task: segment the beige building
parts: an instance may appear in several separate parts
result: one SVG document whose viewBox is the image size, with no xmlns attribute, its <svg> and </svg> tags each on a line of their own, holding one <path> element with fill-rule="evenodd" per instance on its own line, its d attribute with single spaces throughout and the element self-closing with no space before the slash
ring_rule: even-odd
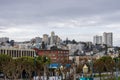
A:
<svg viewBox="0 0 120 80">
<path fill-rule="evenodd" d="M 14 58 L 16 58 L 26 56 L 34 57 L 35 51 L 32 49 L 24 49 L 10 48 L 0 48 L 0 54 L 5 54 L 10 56 Z"/>
</svg>

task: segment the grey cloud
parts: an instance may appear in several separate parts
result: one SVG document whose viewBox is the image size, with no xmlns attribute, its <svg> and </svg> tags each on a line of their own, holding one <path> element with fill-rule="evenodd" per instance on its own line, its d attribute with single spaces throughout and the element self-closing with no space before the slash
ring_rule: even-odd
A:
<svg viewBox="0 0 120 80">
<path fill-rule="evenodd" d="M 59 29 L 76 28 L 73 30 L 77 29 L 76 31 L 83 28 L 89 28 L 97 29 L 94 27 L 98 27 L 98 30 L 100 27 L 100 30 L 104 29 L 104 30 L 108 28 L 109 29 L 107 26 L 114 24 L 118 24 L 120 21 L 120 4 L 119 6 L 120 0 L 0 0 L 0 29 L 3 30 L 4 30 L 11 27 L 15 27 L 24 26 L 19 28 L 22 28 L 27 26 L 31 26 L 31 25 L 38 29 L 37 27 L 41 28 L 42 27 L 46 28 Z M 71 32 L 72 30 L 68 31 Z M 112 31 L 112 29 L 109 30 Z"/>
<path fill-rule="evenodd" d="M 44 18 L 41 16 L 60 16 L 64 17 L 68 16 L 66 17 L 83 16 L 83 15 L 88 16 L 94 14 L 96 14 L 105 13 L 109 11 L 111 12 L 119 9 L 119 1 L 107 0 L 106 1 L 102 0 L 90 0 L 92 1 L 87 0 L 81 1 L 83 0 L 70 0 L 72 1 L 68 0 L 19 0 L 21 1 L 15 0 L 11 0 L 13 1 L 8 0 L 5 3 L 5 0 L 3 6 L 2 4 L 0 10 L 2 11 L 1 15 L 4 17 L 9 18 L 18 18 L 18 19 L 22 17 L 33 17 L 38 18 L 36 17 L 42 18 L 40 17 Z M 9 3 L 7 2 L 9 1 Z"/>
<path fill-rule="evenodd" d="M 114 23 L 118 22 L 116 23 L 120 22 L 120 11 L 117 11 L 111 14 L 106 14 L 104 17 L 104 21 L 108 22 L 112 23 L 111 22 L 113 23 L 116 22 Z"/>
</svg>

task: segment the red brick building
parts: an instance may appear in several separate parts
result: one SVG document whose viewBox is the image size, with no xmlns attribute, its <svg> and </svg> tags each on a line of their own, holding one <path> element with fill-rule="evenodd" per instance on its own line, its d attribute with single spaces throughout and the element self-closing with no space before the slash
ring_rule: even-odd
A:
<svg viewBox="0 0 120 80">
<path fill-rule="evenodd" d="M 69 61 L 69 50 L 38 50 L 37 54 L 38 52 L 38 55 L 45 56 L 43 55 L 50 57 L 51 58 L 51 62 L 54 63 L 68 63 Z"/>
</svg>

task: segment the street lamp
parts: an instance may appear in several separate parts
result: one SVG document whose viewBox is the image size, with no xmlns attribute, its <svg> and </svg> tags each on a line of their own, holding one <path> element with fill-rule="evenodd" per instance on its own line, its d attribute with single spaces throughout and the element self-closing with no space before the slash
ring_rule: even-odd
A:
<svg viewBox="0 0 120 80">
<path fill-rule="evenodd" d="M 86 74 L 88 73 L 88 68 L 86 64 L 83 66 L 83 73 Z"/>
<path fill-rule="evenodd" d="M 89 80 L 86 75 L 87 75 L 88 71 L 88 66 L 85 64 L 83 67 L 83 77 L 80 78 L 80 80 Z"/>
</svg>

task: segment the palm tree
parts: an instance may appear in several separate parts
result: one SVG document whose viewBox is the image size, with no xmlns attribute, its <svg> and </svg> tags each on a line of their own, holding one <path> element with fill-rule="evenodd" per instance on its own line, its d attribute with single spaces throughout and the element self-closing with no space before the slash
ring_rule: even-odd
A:
<svg viewBox="0 0 120 80">
<path fill-rule="evenodd" d="M 47 72 L 48 73 L 47 65 L 50 64 L 50 58 L 46 57 L 48 56 L 44 56 L 42 57 L 43 61 L 44 70 L 44 74 L 45 76 Z"/>
<path fill-rule="evenodd" d="M 40 70 L 44 70 L 42 68 L 44 67 L 42 61 L 42 56 L 38 56 L 36 60 L 35 71 L 37 72 L 38 76 L 42 75 L 39 73 L 43 72 Z"/>
<path fill-rule="evenodd" d="M 48 73 L 47 65 L 51 63 L 51 61 L 50 58 L 46 56 L 39 56 L 39 57 L 37 57 L 37 61 L 38 61 L 37 67 L 39 68 L 39 67 L 44 69 L 44 74 L 43 75 L 46 76 L 46 73 Z M 38 70 L 38 75 L 40 71 Z M 39 66 L 38 64 L 40 64 Z M 40 65 L 42 65 L 40 66 Z"/>
</svg>

